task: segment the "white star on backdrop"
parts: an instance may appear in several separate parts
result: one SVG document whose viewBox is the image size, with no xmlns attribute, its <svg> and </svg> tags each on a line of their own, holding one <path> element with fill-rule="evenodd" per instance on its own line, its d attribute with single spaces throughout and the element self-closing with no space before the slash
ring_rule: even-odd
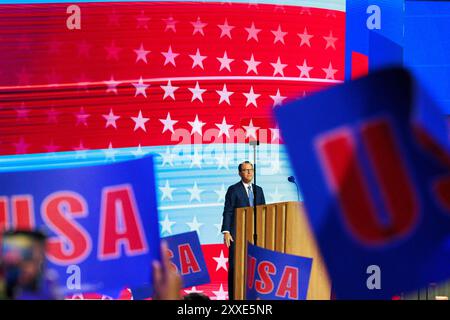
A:
<svg viewBox="0 0 450 320">
<path fill-rule="evenodd" d="M 107 127 L 112 126 L 116 129 L 117 129 L 116 122 L 120 117 L 115 115 L 114 114 L 112 109 L 110 109 L 110 111 L 108 115 L 103 115 L 103 116 L 106 121 L 105 128 L 109 128 Z"/>
<path fill-rule="evenodd" d="M 202 158 L 201 154 L 198 153 L 198 150 L 195 150 L 193 155 L 191 156 L 189 156 L 191 160 L 191 163 L 190 168 L 194 167 L 192 166 L 198 166 L 196 167 L 201 168 Z"/>
<path fill-rule="evenodd" d="M 337 69 L 333 69 L 331 62 L 330 61 L 328 68 L 322 68 L 322 69 L 326 74 L 325 80 L 326 79 L 330 79 L 334 80 L 335 79 L 334 74 L 338 71 Z"/>
<path fill-rule="evenodd" d="M 218 57 L 217 58 L 221 64 L 220 67 L 219 71 L 220 71 L 225 68 L 229 71 L 231 72 L 231 70 L 230 63 L 234 61 L 234 59 L 232 59 L 228 58 L 227 53 L 225 50 L 223 57 L 222 58 Z"/>
<path fill-rule="evenodd" d="M 262 29 L 257 29 L 254 24 L 254 22 L 252 22 L 252 24 L 250 28 L 245 28 L 245 29 L 248 33 L 247 41 L 254 39 L 258 42 L 258 34 L 261 30 Z"/>
<path fill-rule="evenodd" d="M 223 120 L 221 124 L 215 124 L 220 130 L 218 134 L 218 138 L 219 136 L 226 135 L 229 139 L 230 137 L 229 131 L 233 125 L 228 125 L 226 121 L 225 117 L 223 117 Z"/>
<path fill-rule="evenodd" d="M 178 23 L 178 21 L 174 20 L 174 19 L 172 16 L 166 19 L 162 19 L 166 24 L 165 30 L 164 30 L 165 32 L 169 30 L 169 29 L 176 33 L 176 23 Z"/>
<path fill-rule="evenodd" d="M 196 200 L 200 202 L 201 202 L 200 194 L 205 190 L 203 189 L 199 189 L 197 185 L 197 182 L 194 182 L 193 188 L 187 188 L 187 189 L 190 194 L 190 202 L 194 201 L 192 200 Z"/>
<path fill-rule="evenodd" d="M 139 49 L 135 49 L 134 52 L 135 52 L 137 56 L 136 61 L 136 63 L 141 60 L 145 62 L 147 65 L 147 54 L 151 52 L 144 49 L 143 44 L 142 42 L 141 45 Z"/>
<path fill-rule="evenodd" d="M 161 202 L 162 201 L 166 199 L 170 199 L 169 200 L 173 201 L 172 191 L 173 192 L 178 188 L 174 188 L 170 187 L 169 181 L 167 179 L 164 187 L 159 187 L 159 188 L 163 193 L 161 198 Z"/>
<path fill-rule="evenodd" d="M 275 96 L 271 95 L 270 96 L 271 100 L 272 98 L 274 102 L 273 105 L 273 107 L 277 106 L 281 106 L 283 102 L 283 100 L 287 98 L 286 96 L 281 96 L 279 89 L 277 89 L 277 92 Z"/>
<path fill-rule="evenodd" d="M 147 98 L 146 91 L 145 91 L 150 85 L 145 85 L 141 76 L 140 79 L 138 83 L 132 83 L 136 90 L 135 97 L 140 94 Z"/>
<path fill-rule="evenodd" d="M 284 38 L 287 33 L 288 32 L 283 32 L 281 29 L 281 25 L 279 25 L 277 30 L 275 31 L 271 31 L 275 37 L 274 40 L 274 44 L 278 42 L 278 41 L 284 44 L 285 44 L 284 39 Z"/>
<path fill-rule="evenodd" d="M 204 60 L 208 57 L 206 56 L 202 56 L 199 50 L 198 47 L 195 55 L 189 55 L 193 61 L 192 68 L 193 69 L 197 66 L 198 66 L 202 69 L 204 69 L 203 64 L 203 60 Z"/>
<path fill-rule="evenodd" d="M 146 132 L 146 128 L 145 124 L 148 120 L 149 122 L 149 118 L 147 118 L 143 117 L 141 110 L 139 110 L 139 113 L 137 117 L 131 117 L 132 119 L 135 123 L 134 131 L 138 130 L 139 128 Z"/>
<path fill-rule="evenodd" d="M 161 225 L 162 226 L 161 235 L 165 233 L 172 234 L 172 226 L 176 224 L 176 222 L 174 221 L 170 221 L 167 213 L 165 216 L 165 218 L 163 221 L 159 221 L 159 222 Z"/>
<path fill-rule="evenodd" d="M 118 94 L 117 87 L 121 82 L 117 81 L 115 81 L 113 76 L 111 74 L 111 79 L 108 81 L 104 81 L 108 88 L 106 90 L 107 94 L 108 92 L 112 92 L 116 94 L 116 95 Z"/>
<path fill-rule="evenodd" d="M 199 84 L 197 80 L 196 85 L 194 88 L 188 88 L 191 92 L 192 93 L 192 97 L 191 102 L 192 102 L 197 99 L 201 101 L 203 104 L 202 94 L 207 90 L 205 89 L 201 89 L 199 86 Z"/>
<path fill-rule="evenodd" d="M 170 111 L 167 115 L 166 119 L 158 119 L 163 123 L 164 127 L 162 133 L 166 132 L 168 130 L 173 133 L 174 133 L 174 129 L 173 126 L 179 121 L 175 120 L 171 120 Z"/>
<path fill-rule="evenodd" d="M 219 257 L 213 257 L 213 259 L 217 262 L 216 271 L 217 271 L 222 268 L 226 271 L 228 271 L 227 264 L 225 263 L 227 263 L 229 259 L 224 257 L 223 250 L 221 250 L 220 255 Z"/>
<path fill-rule="evenodd" d="M 282 64 L 280 58 L 279 56 L 276 63 L 270 63 L 274 69 L 273 77 L 274 76 L 277 74 L 279 74 L 284 77 L 284 73 L 283 71 L 287 64 Z"/>
<path fill-rule="evenodd" d="M 192 128 L 191 133 L 192 136 L 194 133 L 198 133 L 201 137 L 202 135 L 202 128 L 206 123 L 203 122 L 198 119 L 198 115 L 196 115 L 196 117 L 194 121 L 188 121 Z"/>
<path fill-rule="evenodd" d="M 142 156 L 146 154 L 147 153 L 142 150 L 141 144 L 140 144 L 135 148 L 137 149 L 130 152 L 137 158 Z"/>
<path fill-rule="evenodd" d="M 310 78 L 309 72 L 313 69 L 313 67 L 309 67 L 306 62 L 306 58 L 305 60 L 304 58 L 303 65 L 299 66 L 297 64 L 297 68 L 300 70 L 300 74 L 299 77 L 301 78 L 303 76 L 307 78 Z"/>
<path fill-rule="evenodd" d="M 164 66 L 170 63 L 174 66 L 176 66 L 175 59 L 179 54 L 180 53 L 174 53 L 172 50 L 171 46 L 169 46 L 169 48 L 167 52 L 161 52 L 161 53 L 165 58 Z"/>
<path fill-rule="evenodd" d="M 225 19 L 225 21 L 223 25 L 219 25 L 217 26 L 221 29 L 221 33 L 220 38 L 227 36 L 231 39 L 232 39 L 231 33 L 231 30 L 235 28 L 236 27 L 229 25 L 227 19 Z"/>
<path fill-rule="evenodd" d="M 168 163 L 171 167 L 175 166 L 173 164 L 173 162 L 175 155 L 170 152 L 170 147 L 167 147 L 165 153 L 160 153 L 163 159 L 162 167 L 163 167 Z"/>
<path fill-rule="evenodd" d="M 203 224 L 204 223 L 199 223 L 196 216 L 195 215 L 192 221 L 193 222 L 189 222 L 185 223 L 189 226 L 191 232 L 192 231 L 196 231 L 200 236 L 200 228 Z"/>
<path fill-rule="evenodd" d="M 215 156 L 216 161 L 217 159 L 218 165 L 218 170 L 222 168 L 222 167 L 226 169 L 227 171 L 229 168 L 229 162 L 233 161 L 232 160 L 232 159 L 228 157 L 225 153 L 220 153 L 220 154 Z"/>
<path fill-rule="evenodd" d="M 190 290 L 186 289 L 184 290 L 186 294 L 195 293 L 203 293 L 203 291 L 201 290 L 197 290 L 196 286 L 193 286 Z"/>
<path fill-rule="evenodd" d="M 224 291 L 222 283 L 221 285 L 220 283 L 220 287 L 218 291 L 212 291 L 215 296 L 215 300 L 226 300 L 228 297 L 228 291 Z"/>
<path fill-rule="evenodd" d="M 180 87 L 172 86 L 171 81 L 172 80 L 168 80 L 168 82 L 166 86 L 161 85 L 160 87 L 164 90 L 164 94 L 163 99 L 164 100 L 169 96 L 174 100 L 176 100 L 174 94 L 174 92 Z"/>
<path fill-rule="evenodd" d="M 253 137 L 255 139 L 257 139 L 256 135 L 256 131 L 260 128 L 254 126 L 252 120 L 250 120 L 249 126 L 243 126 L 243 127 L 246 131 L 246 138 Z"/>
<path fill-rule="evenodd" d="M 329 36 L 323 36 L 323 37 L 326 41 L 326 45 L 325 49 L 331 47 L 335 50 L 336 50 L 335 43 L 338 39 L 339 38 L 333 37 L 332 31 L 330 31 Z"/>
<path fill-rule="evenodd" d="M 87 118 L 90 117 L 90 114 L 85 113 L 84 109 L 85 108 L 81 107 L 79 112 L 77 113 L 76 114 L 77 121 L 76 122 L 76 126 L 80 125 L 78 124 L 84 124 L 82 125 L 87 126 Z"/>
<path fill-rule="evenodd" d="M 191 35 L 196 35 L 194 34 L 199 33 L 203 35 L 204 37 L 204 33 L 203 28 L 207 26 L 207 23 L 202 23 L 199 17 L 198 17 L 196 22 L 191 22 L 192 26 L 194 27 L 193 34 Z"/>
<path fill-rule="evenodd" d="M 253 86 L 251 86 L 250 91 L 247 93 L 243 93 L 243 95 L 247 98 L 246 107 L 252 104 L 256 107 L 257 107 L 257 104 L 256 99 L 262 95 L 260 94 L 255 94 L 253 90 Z"/>
<path fill-rule="evenodd" d="M 218 198 L 217 202 L 219 202 L 219 203 L 226 200 L 225 199 L 226 192 L 224 184 L 223 185 L 222 183 L 221 188 L 222 189 L 216 190 L 213 191 L 217 194 Z"/>
<path fill-rule="evenodd" d="M 247 74 L 251 71 L 252 71 L 256 74 L 258 74 L 257 67 L 261 62 L 254 59 L 254 55 L 252 53 L 250 60 L 244 60 L 244 64 L 245 62 L 247 65 Z"/>
<path fill-rule="evenodd" d="M 308 45 L 306 46 L 311 47 L 310 40 L 310 39 L 314 37 L 313 35 L 308 34 L 307 29 L 305 26 L 304 31 L 301 35 L 299 32 L 298 36 L 299 36 L 301 40 L 300 45 L 300 47 L 304 45 Z"/>
<path fill-rule="evenodd" d="M 220 90 L 216 90 L 217 94 L 219 94 L 220 98 L 219 103 L 220 105 L 223 101 L 227 102 L 228 105 L 231 105 L 229 97 L 235 92 L 228 91 L 226 85 L 227 84 L 224 84 L 223 88 L 220 92 Z"/>
<path fill-rule="evenodd" d="M 105 155 L 105 160 L 113 160 L 111 161 L 115 162 L 115 156 L 118 152 L 118 151 L 114 149 L 111 142 L 110 141 L 108 148 L 109 149 L 104 149 L 103 151 Z"/>
</svg>

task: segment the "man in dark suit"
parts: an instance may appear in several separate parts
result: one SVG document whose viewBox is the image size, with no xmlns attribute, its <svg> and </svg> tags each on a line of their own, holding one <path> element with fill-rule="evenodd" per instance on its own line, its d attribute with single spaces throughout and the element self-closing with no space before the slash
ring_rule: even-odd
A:
<svg viewBox="0 0 450 320">
<path fill-rule="evenodd" d="M 254 204 L 259 205 L 265 204 L 265 200 L 263 190 L 262 188 L 251 183 L 254 176 L 254 170 L 253 166 L 248 160 L 239 165 L 238 170 L 241 181 L 229 187 L 226 194 L 223 216 L 222 229 L 221 229 L 224 236 L 224 242 L 229 249 L 228 291 L 229 300 L 233 300 L 234 291 L 233 285 L 234 281 L 234 247 L 233 243 L 235 234 L 235 229 L 234 220 L 236 207 L 237 208 L 253 206 Z"/>
</svg>

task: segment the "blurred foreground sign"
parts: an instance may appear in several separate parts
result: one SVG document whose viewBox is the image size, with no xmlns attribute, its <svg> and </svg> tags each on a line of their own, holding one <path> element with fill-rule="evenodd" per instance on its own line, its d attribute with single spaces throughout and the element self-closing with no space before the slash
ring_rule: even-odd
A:
<svg viewBox="0 0 450 320">
<path fill-rule="evenodd" d="M 151 261 L 160 257 L 157 209 L 154 186 L 153 157 L 145 157 L 141 159 L 110 164 L 80 167 L 76 168 L 0 173 L 0 229 L 45 229 L 49 237 L 47 255 L 49 269 L 58 272 L 58 287 L 65 296 L 70 293 L 93 292 L 116 294 L 125 287 L 137 286 L 151 281 Z"/>
<path fill-rule="evenodd" d="M 279 108 L 275 112 L 290 158 L 295 173 L 300 183 L 309 219 L 327 265 L 337 297 L 352 299 L 389 298 L 394 294 L 426 286 L 430 282 L 438 282 L 450 277 L 450 155 L 448 127 L 438 108 L 418 83 L 404 69 L 390 69 L 372 74 L 365 78 L 342 85 Z"/>
</svg>

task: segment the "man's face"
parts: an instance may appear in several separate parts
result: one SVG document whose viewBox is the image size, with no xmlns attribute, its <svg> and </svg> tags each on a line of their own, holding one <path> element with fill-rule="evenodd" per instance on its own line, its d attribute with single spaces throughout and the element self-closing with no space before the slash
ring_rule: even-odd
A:
<svg viewBox="0 0 450 320">
<path fill-rule="evenodd" d="M 248 183 L 249 183 L 252 181 L 254 172 L 253 173 L 253 168 L 252 164 L 246 163 L 244 163 L 241 167 L 241 172 L 240 170 L 239 174 L 243 182 Z"/>
</svg>

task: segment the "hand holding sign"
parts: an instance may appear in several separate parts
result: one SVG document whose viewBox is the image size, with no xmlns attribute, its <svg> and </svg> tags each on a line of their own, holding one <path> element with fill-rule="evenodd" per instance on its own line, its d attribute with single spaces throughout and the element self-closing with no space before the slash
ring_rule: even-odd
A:
<svg viewBox="0 0 450 320">
<path fill-rule="evenodd" d="M 173 269 L 171 265 L 171 255 L 166 241 L 162 241 L 162 259 L 163 263 L 162 265 L 157 261 L 153 261 L 153 268 L 154 298 L 156 300 L 177 300 L 181 299 L 180 293 L 182 286 L 182 280 L 180 274 Z"/>
</svg>

